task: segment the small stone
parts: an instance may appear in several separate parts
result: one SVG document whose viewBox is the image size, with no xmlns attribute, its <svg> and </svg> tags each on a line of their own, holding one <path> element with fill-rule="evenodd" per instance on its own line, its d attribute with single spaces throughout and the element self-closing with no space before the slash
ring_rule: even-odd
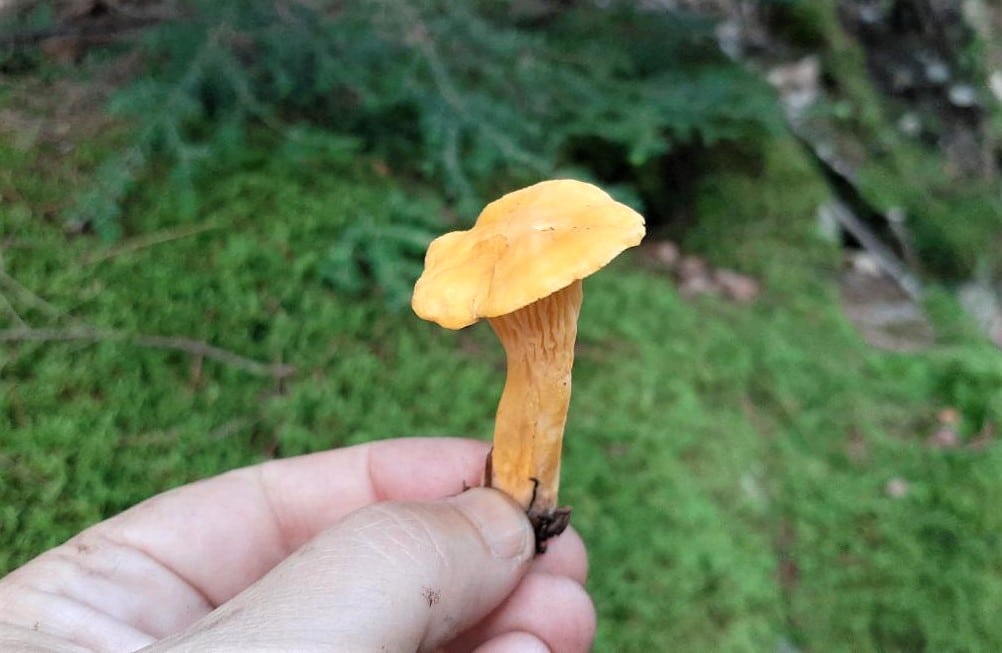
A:
<svg viewBox="0 0 1002 653">
<path fill-rule="evenodd" d="M 907 112 L 900 117 L 897 124 L 900 131 L 907 136 L 914 137 L 918 135 L 921 131 L 922 126 L 920 118 L 913 112 Z"/>
<path fill-rule="evenodd" d="M 948 100 L 955 106 L 962 108 L 969 108 L 978 105 L 978 95 L 976 89 L 972 86 L 968 84 L 957 84 L 950 87 L 948 91 Z"/>
<path fill-rule="evenodd" d="M 683 256 L 679 262 L 676 271 L 679 283 L 679 293 L 685 297 L 691 297 L 719 292 L 719 288 L 713 280 L 711 271 L 704 260 L 695 256 Z"/>
<path fill-rule="evenodd" d="M 743 53 L 743 43 L 741 22 L 734 20 L 726 20 L 718 23 L 715 30 L 715 34 L 720 50 L 728 57 L 735 60 L 740 59 Z"/>
<path fill-rule="evenodd" d="M 924 67 L 924 74 L 927 81 L 934 84 L 943 84 L 950 80 L 950 71 L 948 66 L 944 62 L 937 60 L 932 60 Z"/>
<path fill-rule="evenodd" d="M 719 269 L 714 275 L 714 280 L 726 296 L 735 301 L 741 303 L 747 303 L 756 299 L 760 291 L 760 283 L 753 278 L 727 269 Z"/>
<path fill-rule="evenodd" d="M 960 437 L 954 429 L 945 427 L 939 429 L 927 439 L 927 444 L 930 448 L 937 449 L 953 449 L 960 445 Z"/>
<path fill-rule="evenodd" d="M 700 277 L 709 278 L 709 270 L 705 261 L 699 257 L 690 255 L 682 257 L 678 266 L 678 273 L 680 280 L 685 281 L 689 279 Z"/>
<path fill-rule="evenodd" d="M 989 335 L 991 342 L 998 348 L 1002 349 L 1002 313 L 1000 313 L 995 320 L 990 328 Z"/>
<path fill-rule="evenodd" d="M 861 23 L 868 25 L 878 25 L 885 19 L 884 10 L 875 4 L 864 4 L 858 8 L 858 18 Z"/>
<path fill-rule="evenodd" d="M 990 73 L 988 85 L 996 100 L 1002 102 L 1002 71 L 997 70 Z"/>
<path fill-rule="evenodd" d="M 898 499 L 904 498 L 908 494 L 910 489 L 909 484 L 907 481 L 899 477 L 894 477 L 887 482 L 884 489 L 886 495 L 891 498 Z"/>
<path fill-rule="evenodd" d="M 850 262 L 852 269 L 865 275 L 873 277 L 881 277 L 883 273 L 877 260 L 867 252 L 860 251 L 850 255 Z"/>
<path fill-rule="evenodd" d="M 960 420 L 960 413 L 955 407 L 945 407 L 938 411 L 936 418 L 939 423 L 945 426 L 954 426 L 958 424 Z"/>
<path fill-rule="evenodd" d="M 687 279 L 682 280 L 679 285 L 679 291 L 682 296 L 688 298 L 703 295 L 719 293 L 719 287 L 707 276 L 694 276 Z"/>
<path fill-rule="evenodd" d="M 679 260 L 680 256 L 680 251 L 678 246 L 672 241 L 665 240 L 655 243 L 651 248 L 651 255 L 655 262 L 662 266 L 669 268 L 673 268 Z"/>
<path fill-rule="evenodd" d="M 817 226 L 819 234 L 826 241 L 832 243 L 839 243 L 841 235 L 841 228 L 832 208 L 828 203 L 819 205 L 816 214 Z"/>
<path fill-rule="evenodd" d="M 903 207 L 899 206 L 892 206 L 886 211 L 885 216 L 886 220 L 892 225 L 900 227 L 905 224 L 907 220 L 907 213 Z"/>
<path fill-rule="evenodd" d="M 797 61 L 776 66 L 767 73 L 767 80 L 777 91 L 784 107 L 791 116 L 800 116 L 808 108 L 816 102 L 820 93 L 820 59 L 815 56 L 808 56 Z"/>
<path fill-rule="evenodd" d="M 991 284 L 983 281 L 973 281 L 961 285 L 957 294 L 961 306 L 967 314 L 973 318 L 975 322 L 993 343 L 997 346 L 1002 347 L 1002 303 Z"/>
</svg>

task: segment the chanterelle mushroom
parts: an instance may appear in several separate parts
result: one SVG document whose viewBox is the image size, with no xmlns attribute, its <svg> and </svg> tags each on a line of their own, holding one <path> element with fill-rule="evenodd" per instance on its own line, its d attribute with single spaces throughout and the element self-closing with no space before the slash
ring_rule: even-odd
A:
<svg viewBox="0 0 1002 653">
<path fill-rule="evenodd" d="M 623 250 L 639 244 L 645 233 L 643 217 L 593 185 L 573 180 L 551 180 L 513 192 L 485 206 L 472 230 L 447 233 L 430 244 L 425 261 L 425 269 L 415 288 L 411 305 L 418 316 L 450 329 L 460 329 L 486 317 L 502 342 L 507 358 L 507 377 L 498 408 L 486 483 L 507 493 L 525 508 L 536 529 L 539 550 L 545 550 L 545 539 L 560 533 L 568 523 L 569 509 L 557 507 L 561 449 L 571 389 L 571 377 L 578 316 L 582 299 L 581 280 L 606 265 Z"/>
</svg>

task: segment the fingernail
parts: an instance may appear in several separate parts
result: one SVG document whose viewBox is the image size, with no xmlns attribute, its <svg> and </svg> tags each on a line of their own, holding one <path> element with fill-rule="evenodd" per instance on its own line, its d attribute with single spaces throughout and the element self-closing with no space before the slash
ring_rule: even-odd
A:
<svg viewBox="0 0 1002 653">
<path fill-rule="evenodd" d="M 475 525 L 494 556 L 501 559 L 508 559 L 530 553 L 531 526 L 525 514 L 514 502 L 498 491 L 486 488 L 474 488 L 450 499 Z"/>
</svg>

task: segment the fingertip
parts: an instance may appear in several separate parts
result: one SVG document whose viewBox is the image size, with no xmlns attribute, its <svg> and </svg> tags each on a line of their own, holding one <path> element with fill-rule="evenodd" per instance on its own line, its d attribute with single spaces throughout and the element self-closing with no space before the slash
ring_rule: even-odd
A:
<svg viewBox="0 0 1002 653">
<path fill-rule="evenodd" d="M 585 544 L 579 533 L 570 526 L 558 537 L 548 540 L 546 553 L 535 557 L 532 566 L 532 571 L 567 577 L 582 585 L 587 582 L 589 568 L 587 552 Z"/>
<path fill-rule="evenodd" d="M 547 645 L 548 649 L 554 653 L 584 653 L 590 650 L 596 627 L 596 614 L 594 605 L 584 588 L 574 580 L 565 576 L 530 572 L 502 605 L 485 620 L 453 642 L 450 650 L 465 651 L 476 650 L 475 645 L 483 645 L 509 633 L 518 632 L 530 633 Z"/>
<path fill-rule="evenodd" d="M 508 497 L 499 491 L 486 488 L 474 488 L 446 500 L 458 509 L 477 530 L 495 557 L 502 559 L 519 559 L 527 562 L 532 558 L 534 547 L 534 537 L 531 525 L 523 510 Z"/>
<path fill-rule="evenodd" d="M 590 651 L 596 633 L 597 615 L 594 603 L 589 595 L 579 583 L 567 577 L 551 577 L 545 581 L 551 583 L 551 590 L 561 598 L 553 604 L 559 605 L 565 616 L 552 630 L 552 639 L 548 639 L 553 650 L 558 653 L 574 653 Z M 544 576 L 541 574 L 533 574 L 530 576 Z"/>
<path fill-rule="evenodd" d="M 506 633 L 496 637 L 476 648 L 473 653 L 552 653 L 546 643 L 532 634 L 522 631 Z"/>
</svg>

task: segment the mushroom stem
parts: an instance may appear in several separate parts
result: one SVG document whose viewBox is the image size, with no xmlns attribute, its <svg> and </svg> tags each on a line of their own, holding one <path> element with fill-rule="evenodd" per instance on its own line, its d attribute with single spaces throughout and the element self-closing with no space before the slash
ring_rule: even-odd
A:
<svg viewBox="0 0 1002 653">
<path fill-rule="evenodd" d="M 507 355 L 507 376 L 496 417 L 489 484 L 507 493 L 525 508 L 536 527 L 540 542 L 562 531 L 569 519 L 569 511 L 557 508 L 562 441 L 571 391 L 571 378 L 578 317 L 582 300 L 582 283 L 578 279 L 566 287 L 514 312 L 488 320 L 501 341 Z"/>
</svg>

